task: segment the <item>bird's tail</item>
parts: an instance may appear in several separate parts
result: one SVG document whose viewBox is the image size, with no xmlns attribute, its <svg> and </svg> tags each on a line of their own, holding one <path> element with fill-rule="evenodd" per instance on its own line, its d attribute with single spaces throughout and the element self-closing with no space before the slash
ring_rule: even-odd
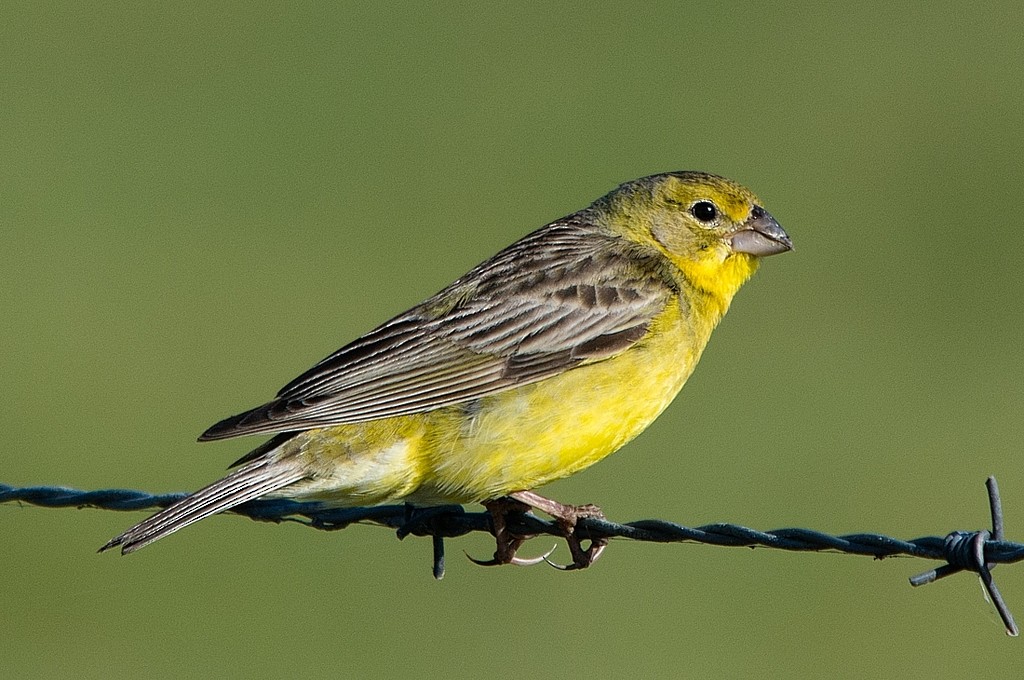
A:
<svg viewBox="0 0 1024 680">
<path fill-rule="evenodd" d="M 100 552 L 120 545 L 122 554 L 130 553 L 204 518 L 274 491 L 302 479 L 305 474 L 296 460 L 277 460 L 264 458 L 243 466 L 221 479 L 195 492 L 118 535 L 100 548 Z"/>
</svg>

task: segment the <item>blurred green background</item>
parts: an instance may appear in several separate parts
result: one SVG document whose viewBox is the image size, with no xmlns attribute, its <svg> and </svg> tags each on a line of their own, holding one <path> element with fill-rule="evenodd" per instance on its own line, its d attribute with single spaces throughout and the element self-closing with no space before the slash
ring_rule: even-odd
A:
<svg viewBox="0 0 1024 680">
<path fill-rule="evenodd" d="M 703 169 L 735 178 L 754 189 L 795 240 L 797 252 L 769 260 L 738 297 L 681 397 L 645 435 L 595 468 L 544 490 L 563 501 L 600 503 L 612 519 L 666 518 L 689 524 L 728 520 L 762 529 L 796 525 L 835 533 L 874 531 L 906 538 L 987 526 L 984 477 L 999 476 L 1011 539 L 1024 540 L 1022 293 L 1024 146 L 1023 14 L 1018 3 L 922 3 L 917 10 L 870 2 L 840 9 L 813 4 L 541 3 L 487 7 L 479 3 L 300 3 L 286 9 L 243 3 L 88 4 L 8 2 L 0 12 L 0 300 L 2 483 L 178 491 L 203 486 L 256 441 L 197 445 L 194 437 L 217 419 L 258 404 L 323 355 L 435 291 L 514 239 L 637 176 L 674 169 Z M 953 677 L 976 671 L 1006 678 L 1020 670 L 1021 642 L 1008 640 L 970 575 L 911 590 L 905 578 L 933 565 L 924 562 L 619 542 L 588 572 L 474 567 L 459 554 L 489 555 L 494 543 L 482 534 L 450 541 L 448 577 L 430 580 L 429 542 L 363 526 L 332 534 L 218 516 L 126 559 L 95 548 L 145 514 L 1 506 L 0 664 L 6 677 L 615 677 Z M 1011 606 L 1024 618 L 1024 570 L 1006 566 L 995 573 Z M 538 539 L 523 554 L 550 547 Z"/>
</svg>

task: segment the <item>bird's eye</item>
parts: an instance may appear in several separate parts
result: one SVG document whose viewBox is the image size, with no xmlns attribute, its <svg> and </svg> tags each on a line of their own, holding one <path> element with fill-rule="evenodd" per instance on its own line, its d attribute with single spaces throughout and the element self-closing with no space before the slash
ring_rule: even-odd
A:
<svg viewBox="0 0 1024 680">
<path fill-rule="evenodd" d="M 698 201 L 691 206 L 690 211 L 693 216 L 700 221 L 706 223 L 714 221 L 718 215 L 718 211 L 714 204 L 708 201 Z"/>
</svg>

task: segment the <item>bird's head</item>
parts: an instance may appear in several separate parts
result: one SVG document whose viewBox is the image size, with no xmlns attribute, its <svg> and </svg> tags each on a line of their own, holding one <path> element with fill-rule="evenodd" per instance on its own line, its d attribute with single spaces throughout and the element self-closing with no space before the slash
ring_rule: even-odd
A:
<svg viewBox="0 0 1024 680">
<path fill-rule="evenodd" d="M 594 206 L 607 212 L 612 227 L 634 240 L 654 247 L 671 262 L 690 285 L 722 298 L 726 305 L 741 285 L 756 270 L 759 258 L 788 251 L 793 247 L 789 236 L 748 189 L 725 178 L 700 172 L 681 171 L 645 177 L 622 185 Z"/>
</svg>

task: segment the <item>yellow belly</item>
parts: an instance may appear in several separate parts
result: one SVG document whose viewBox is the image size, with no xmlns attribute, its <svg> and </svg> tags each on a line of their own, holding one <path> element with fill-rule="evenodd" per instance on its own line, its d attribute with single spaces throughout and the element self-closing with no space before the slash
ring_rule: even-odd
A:
<svg viewBox="0 0 1024 680">
<path fill-rule="evenodd" d="M 448 407 L 422 414 L 310 431 L 290 441 L 295 454 L 306 460 L 314 478 L 283 490 L 280 495 L 326 499 L 341 505 L 358 505 L 406 500 L 419 504 L 474 502 L 534 488 L 582 470 L 610 454 L 643 431 L 675 397 L 697 363 L 711 330 L 710 325 L 695 327 L 674 302 L 654 321 L 647 337 L 618 356 L 575 368 L 559 376 L 459 406 Z"/>
</svg>

